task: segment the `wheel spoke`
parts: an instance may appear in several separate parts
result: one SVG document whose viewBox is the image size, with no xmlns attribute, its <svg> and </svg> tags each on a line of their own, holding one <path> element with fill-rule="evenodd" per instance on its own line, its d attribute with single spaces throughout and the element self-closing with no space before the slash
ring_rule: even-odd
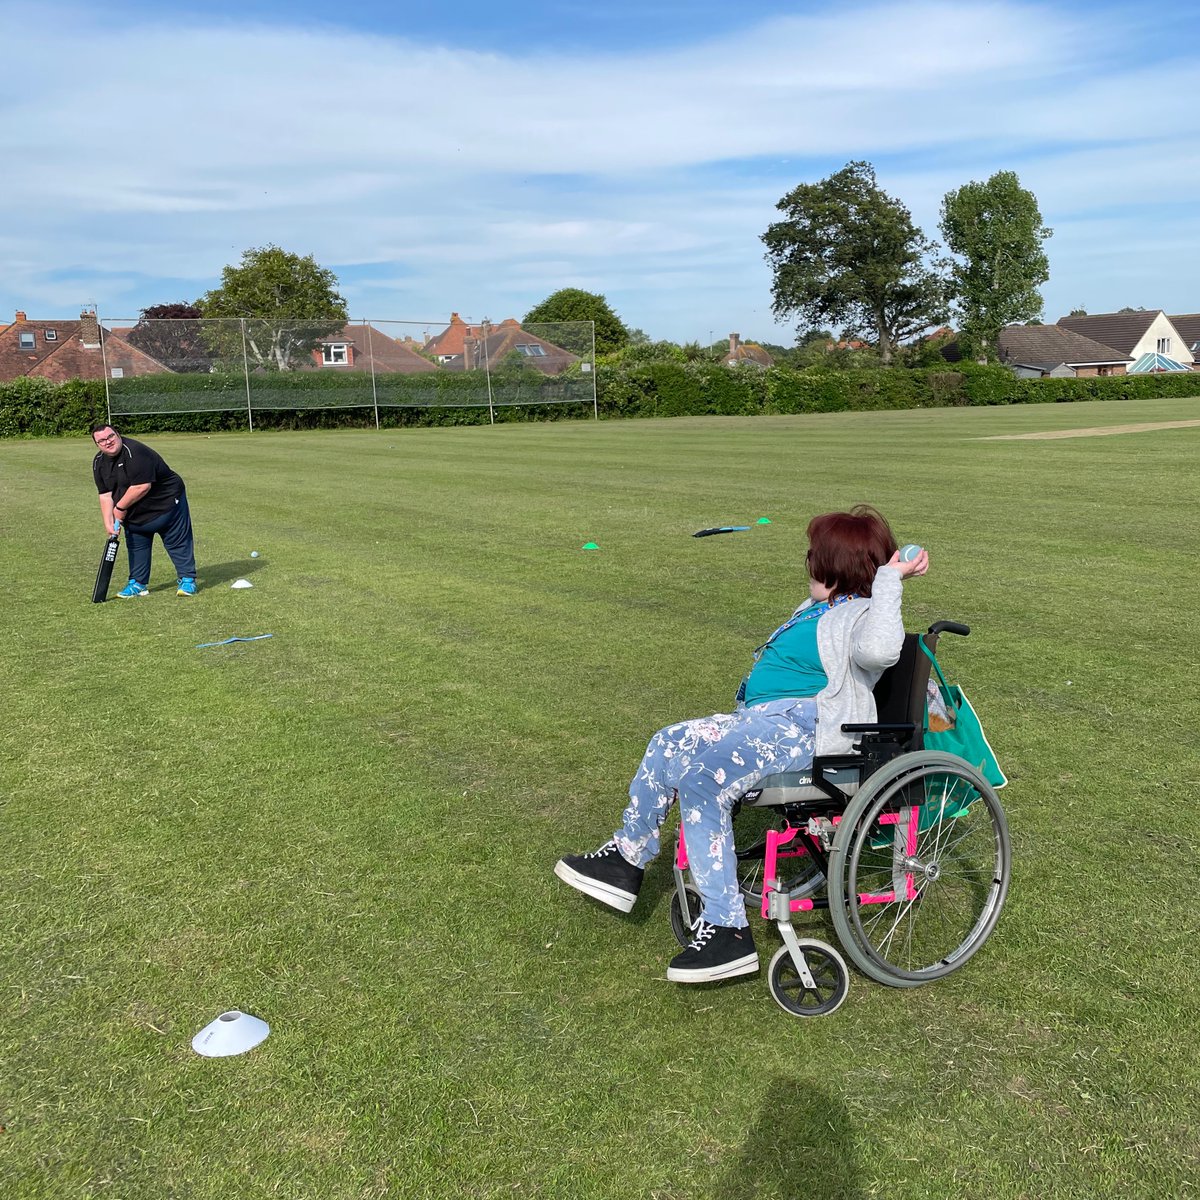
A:
<svg viewBox="0 0 1200 1200">
<path fill-rule="evenodd" d="M 982 943 L 996 920 L 1006 890 L 1008 846 L 1003 814 L 992 792 L 981 792 L 977 776 L 967 768 L 960 769 L 940 755 L 940 760 L 896 776 L 866 797 L 853 813 L 854 835 L 839 852 L 837 882 L 842 895 L 851 938 L 846 947 L 868 973 L 886 982 L 919 981 L 948 972 Z M 907 811 L 920 823 L 914 840 L 909 842 L 908 823 L 879 825 L 881 815 Z M 894 897 L 863 903 L 858 897 Z M 907 894 L 906 880 L 911 880 L 912 896 Z M 835 924 L 843 932 L 835 907 Z"/>
</svg>

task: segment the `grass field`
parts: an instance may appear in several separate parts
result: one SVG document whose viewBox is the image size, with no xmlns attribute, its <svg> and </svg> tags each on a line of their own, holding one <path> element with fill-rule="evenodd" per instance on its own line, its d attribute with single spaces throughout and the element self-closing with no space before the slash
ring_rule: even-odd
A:
<svg viewBox="0 0 1200 1200">
<path fill-rule="evenodd" d="M 160 545 L 148 599 L 88 603 L 103 534 L 89 477 L 89 440 L 0 443 L 6 735 L 0 753 L 0 984 L 0 1196 L 25 1198 L 460 1197 L 748 1198 L 1183 1197 L 1200 1193 L 1200 956 L 1196 951 L 1200 702 L 1196 685 L 1200 427 L 1029 442 L 984 440 L 993 435 L 1200 418 L 1200 400 L 476 429 L 148 437 L 187 481 L 199 543 L 201 595 L 182 600 Z M 896 992 L 855 975 L 848 1002 L 830 1019 L 802 1022 L 779 1011 L 761 977 L 703 988 L 667 984 L 669 863 L 660 859 L 629 918 L 584 900 L 550 873 L 560 853 L 592 848 L 611 832 L 647 737 L 662 724 L 725 707 L 755 645 L 803 595 L 803 528 L 811 514 L 865 499 L 879 505 L 904 540 L 930 547 L 931 574 L 905 587 L 909 628 L 946 616 L 972 625 L 969 640 L 946 639 L 943 662 L 970 693 L 1006 768 L 1015 867 L 1008 906 L 990 943 L 959 973 L 927 988 Z M 271 1038 L 245 1057 L 208 1061 L 191 1052 L 192 1035 L 232 1006 L 269 1020 Z M 748 533 L 694 540 L 694 529 L 772 519 Z M 196 644 L 265 632 L 270 640 L 199 650 Z M 757 926 L 764 961 L 778 935 Z"/>
</svg>

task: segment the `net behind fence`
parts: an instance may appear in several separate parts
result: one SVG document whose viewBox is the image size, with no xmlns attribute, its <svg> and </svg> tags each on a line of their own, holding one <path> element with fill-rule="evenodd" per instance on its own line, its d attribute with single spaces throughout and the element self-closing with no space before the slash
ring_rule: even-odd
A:
<svg viewBox="0 0 1200 1200">
<path fill-rule="evenodd" d="M 487 407 L 558 404 L 590 405 L 596 415 L 594 332 L 592 322 L 519 323 L 514 319 L 470 323 L 453 313 L 449 322 L 373 321 L 332 322 L 244 318 L 103 321 L 102 345 L 109 410 L 114 415 L 246 410 L 252 423 L 254 411 L 332 408 L 372 408 L 406 407 Z"/>
</svg>

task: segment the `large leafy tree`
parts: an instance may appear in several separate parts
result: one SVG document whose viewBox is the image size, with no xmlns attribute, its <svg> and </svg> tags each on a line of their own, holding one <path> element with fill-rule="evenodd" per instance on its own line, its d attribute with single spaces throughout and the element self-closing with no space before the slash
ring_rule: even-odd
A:
<svg viewBox="0 0 1200 1200">
<path fill-rule="evenodd" d="M 611 353 L 624 347 L 630 338 L 629 331 L 602 295 L 575 288 L 565 288 L 557 290 L 525 314 L 521 325 L 547 322 L 594 322 L 596 355 Z M 546 332 L 546 339 L 580 355 L 587 355 L 591 349 L 590 331 L 585 339 L 581 330 L 572 330 L 568 327 L 557 331 L 558 337 Z"/>
<path fill-rule="evenodd" d="M 184 301 L 150 306 L 142 310 L 138 321 L 125 338 L 129 343 L 174 371 L 184 373 L 209 372 L 214 364 L 213 349 L 204 335 L 201 310 L 197 305 Z"/>
<path fill-rule="evenodd" d="M 1034 321 L 1040 317 L 1044 306 L 1039 288 L 1049 277 L 1049 265 L 1043 244 L 1053 231 L 1044 226 L 1035 195 L 1022 187 L 1014 171 L 999 171 L 984 183 L 972 182 L 947 193 L 943 200 L 940 227 L 948 249 L 956 256 L 951 271 L 961 326 L 960 341 L 964 350 L 973 357 L 995 359 L 999 331 L 1006 325 Z"/>
<path fill-rule="evenodd" d="M 785 219 L 771 224 L 762 238 L 773 273 L 773 309 L 777 316 L 797 319 L 799 329 L 825 324 L 839 325 L 846 336 L 868 338 L 877 344 L 881 363 L 891 364 L 897 345 L 919 336 L 946 318 L 947 293 L 936 246 L 915 226 L 908 208 L 878 187 L 873 166 L 857 160 L 819 183 L 798 185 L 776 204 Z"/>
<path fill-rule="evenodd" d="M 244 332 L 246 351 L 250 361 L 262 369 L 284 371 L 304 362 L 322 339 L 339 331 L 348 320 L 345 300 L 337 291 L 338 282 L 333 272 L 319 266 L 312 256 L 298 256 L 273 245 L 246 250 L 239 265 L 224 267 L 221 286 L 207 293 L 198 303 L 205 318 L 245 318 L 244 324 L 227 320 L 210 327 L 209 337 L 219 345 L 222 358 L 238 358 Z"/>
</svg>

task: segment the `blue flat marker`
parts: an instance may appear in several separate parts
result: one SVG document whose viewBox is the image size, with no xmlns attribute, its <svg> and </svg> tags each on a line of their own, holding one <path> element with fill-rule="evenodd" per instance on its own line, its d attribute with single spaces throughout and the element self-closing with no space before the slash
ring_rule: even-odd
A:
<svg viewBox="0 0 1200 1200">
<path fill-rule="evenodd" d="M 250 642 L 270 638 L 274 635 L 267 634 L 244 637 L 236 636 L 225 639 L 221 641 L 210 643 L 199 644 L 194 648 L 210 648 L 237 642 Z"/>
</svg>

